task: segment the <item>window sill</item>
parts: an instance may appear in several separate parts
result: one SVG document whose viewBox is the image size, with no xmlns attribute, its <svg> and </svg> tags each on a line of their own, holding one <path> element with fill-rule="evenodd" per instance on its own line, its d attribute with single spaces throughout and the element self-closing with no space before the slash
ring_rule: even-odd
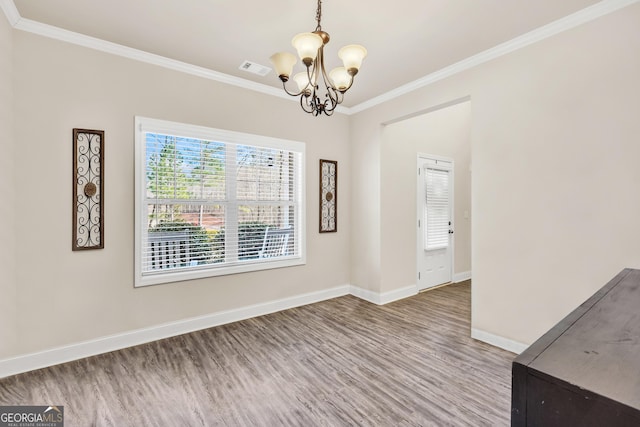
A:
<svg viewBox="0 0 640 427">
<path fill-rule="evenodd" d="M 281 268 L 297 266 L 306 264 L 306 260 L 301 257 L 290 257 L 275 261 L 273 259 L 261 261 L 254 260 L 241 262 L 234 265 L 227 265 L 223 267 L 205 267 L 197 269 L 188 269 L 180 271 L 160 271 L 156 273 L 148 273 L 142 274 L 136 271 L 136 278 L 134 286 L 135 288 L 161 284 L 170 283 L 235 274 Z"/>
</svg>

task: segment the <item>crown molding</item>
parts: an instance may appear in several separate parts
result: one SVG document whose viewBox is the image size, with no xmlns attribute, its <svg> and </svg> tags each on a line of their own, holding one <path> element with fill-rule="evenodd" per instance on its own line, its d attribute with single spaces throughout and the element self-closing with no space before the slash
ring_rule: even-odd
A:
<svg viewBox="0 0 640 427">
<path fill-rule="evenodd" d="M 2 9 L 10 25 L 13 27 L 17 24 L 21 17 L 17 9 L 13 0 L 0 0 L 0 9 Z"/>
<path fill-rule="evenodd" d="M 501 44 L 446 67 L 378 96 L 351 107 L 339 106 L 335 111 L 347 115 L 353 115 L 421 88 L 437 82 L 550 37 L 601 17 L 638 2 L 639 0 L 603 0 L 593 5 Z M 204 78 L 296 102 L 297 98 L 291 97 L 278 88 L 233 76 L 202 67 L 81 34 L 31 20 L 22 18 L 12 0 L 0 0 L 0 7 L 13 28 L 89 48 Z"/>
<path fill-rule="evenodd" d="M 107 41 L 31 20 L 21 18 L 13 28 L 24 31 L 88 48 L 155 65 L 176 71 L 204 78 L 286 99 L 286 94 L 274 87 L 247 80 L 198 66 Z"/>
<path fill-rule="evenodd" d="M 298 98 L 293 98 L 278 88 L 219 72 L 203 67 L 180 61 L 93 37 L 28 19 L 20 18 L 13 28 L 92 49 L 165 68 L 226 84 L 297 102 Z M 345 113 L 344 108 L 339 106 L 335 111 Z M 1 0 L 12 3 L 12 0 Z"/>
<path fill-rule="evenodd" d="M 524 34 L 513 39 L 434 72 L 414 81 L 358 104 L 350 108 L 350 114 L 355 114 L 452 76 L 535 43 L 606 15 L 630 5 L 636 3 L 640 0 L 604 0 L 593 5 Z"/>
</svg>

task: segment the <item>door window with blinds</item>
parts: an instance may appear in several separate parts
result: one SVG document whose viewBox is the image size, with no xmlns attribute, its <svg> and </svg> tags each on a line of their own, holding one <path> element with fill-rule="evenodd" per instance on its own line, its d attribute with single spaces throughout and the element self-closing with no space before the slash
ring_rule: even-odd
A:
<svg viewBox="0 0 640 427">
<path fill-rule="evenodd" d="M 441 164 L 429 165 L 424 167 L 425 191 L 425 208 L 424 212 L 425 218 L 424 236 L 425 242 L 424 246 L 425 250 L 432 250 L 448 248 L 450 240 L 451 219 L 450 204 L 450 167 L 448 162 L 438 162 Z"/>
<path fill-rule="evenodd" d="M 136 286 L 140 286 L 303 264 L 305 260 L 304 229 L 304 143 L 138 117 L 136 117 Z"/>
</svg>

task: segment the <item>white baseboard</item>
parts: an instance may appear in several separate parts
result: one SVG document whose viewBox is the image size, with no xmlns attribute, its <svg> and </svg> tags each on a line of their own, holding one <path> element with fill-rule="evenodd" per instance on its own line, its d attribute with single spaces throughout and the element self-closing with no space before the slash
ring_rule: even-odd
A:
<svg viewBox="0 0 640 427">
<path fill-rule="evenodd" d="M 225 311 L 112 335 L 6 359 L 0 361 L 0 378 L 72 361 L 158 340 L 271 313 L 322 301 L 350 294 L 377 305 L 382 305 L 418 294 L 417 287 L 413 285 L 383 293 L 379 293 L 351 285 L 344 285 L 338 287 Z M 471 329 L 473 338 L 518 354 L 525 350 L 528 345 L 514 341 L 476 329 Z"/>
<path fill-rule="evenodd" d="M 7 359 L 0 360 L 0 378 L 59 364 L 154 341 L 225 324 L 292 308 L 314 303 L 350 294 L 350 285 L 345 285 L 329 289 L 235 309 L 159 325 L 108 336 Z"/>
<path fill-rule="evenodd" d="M 416 285 L 411 285 L 406 287 L 387 292 L 380 294 L 380 305 L 382 305 L 395 301 L 409 297 L 415 295 L 417 295 L 418 291 Z"/>
<path fill-rule="evenodd" d="M 519 354 L 529 347 L 529 345 L 525 344 L 483 331 L 478 329 L 472 328 L 471 333 L 471 337 L 475 339 L 517 354 Z"/>
<path fill-rule="evenodd" d="M 365 289 L 356 286 L 350 285 L 350 294 L 357 297 L 361 299 L 380 306 L 380 294 L 376 292 Z"/>
<path fill-rule="evenodd" d="M 467 272 L 455 273 L 453 277 L 453 282 L 455 283 L 459 283 L 471 279 L 471 271 L 465 271 Z"/>
<path fill-rule="evenodd" d="M 350 288 L 350 293 L 359 298 L 377 305 L 384 305 L 388 303 L 412 296 L 418 293 L 415 285 L 411 285 L 406 287 L 383 293 L 379 293 L 351 285 Z"/>
</svg>

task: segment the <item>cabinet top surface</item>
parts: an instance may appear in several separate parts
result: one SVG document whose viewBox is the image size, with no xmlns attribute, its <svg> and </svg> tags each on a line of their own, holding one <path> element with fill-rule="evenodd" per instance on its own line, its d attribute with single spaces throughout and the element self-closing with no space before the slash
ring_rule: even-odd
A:
<svg viewBox="0 0 640 427">
<path fill-rule="evenodd" d="M 626 270 L 617 283 L 610 283 L 589 301 L 592 305 L 588 308 L 581 307 L 565 319 L 570 325 L 556 337 L 546 337 L 550 344 L 527 365 L 531 368 L 574 385 L 625 404 L 634 408 L 640 409 L 640 270 Z M 558 334 L 558 330 L 552 329 L 548 334 Z"/>
</svg>

